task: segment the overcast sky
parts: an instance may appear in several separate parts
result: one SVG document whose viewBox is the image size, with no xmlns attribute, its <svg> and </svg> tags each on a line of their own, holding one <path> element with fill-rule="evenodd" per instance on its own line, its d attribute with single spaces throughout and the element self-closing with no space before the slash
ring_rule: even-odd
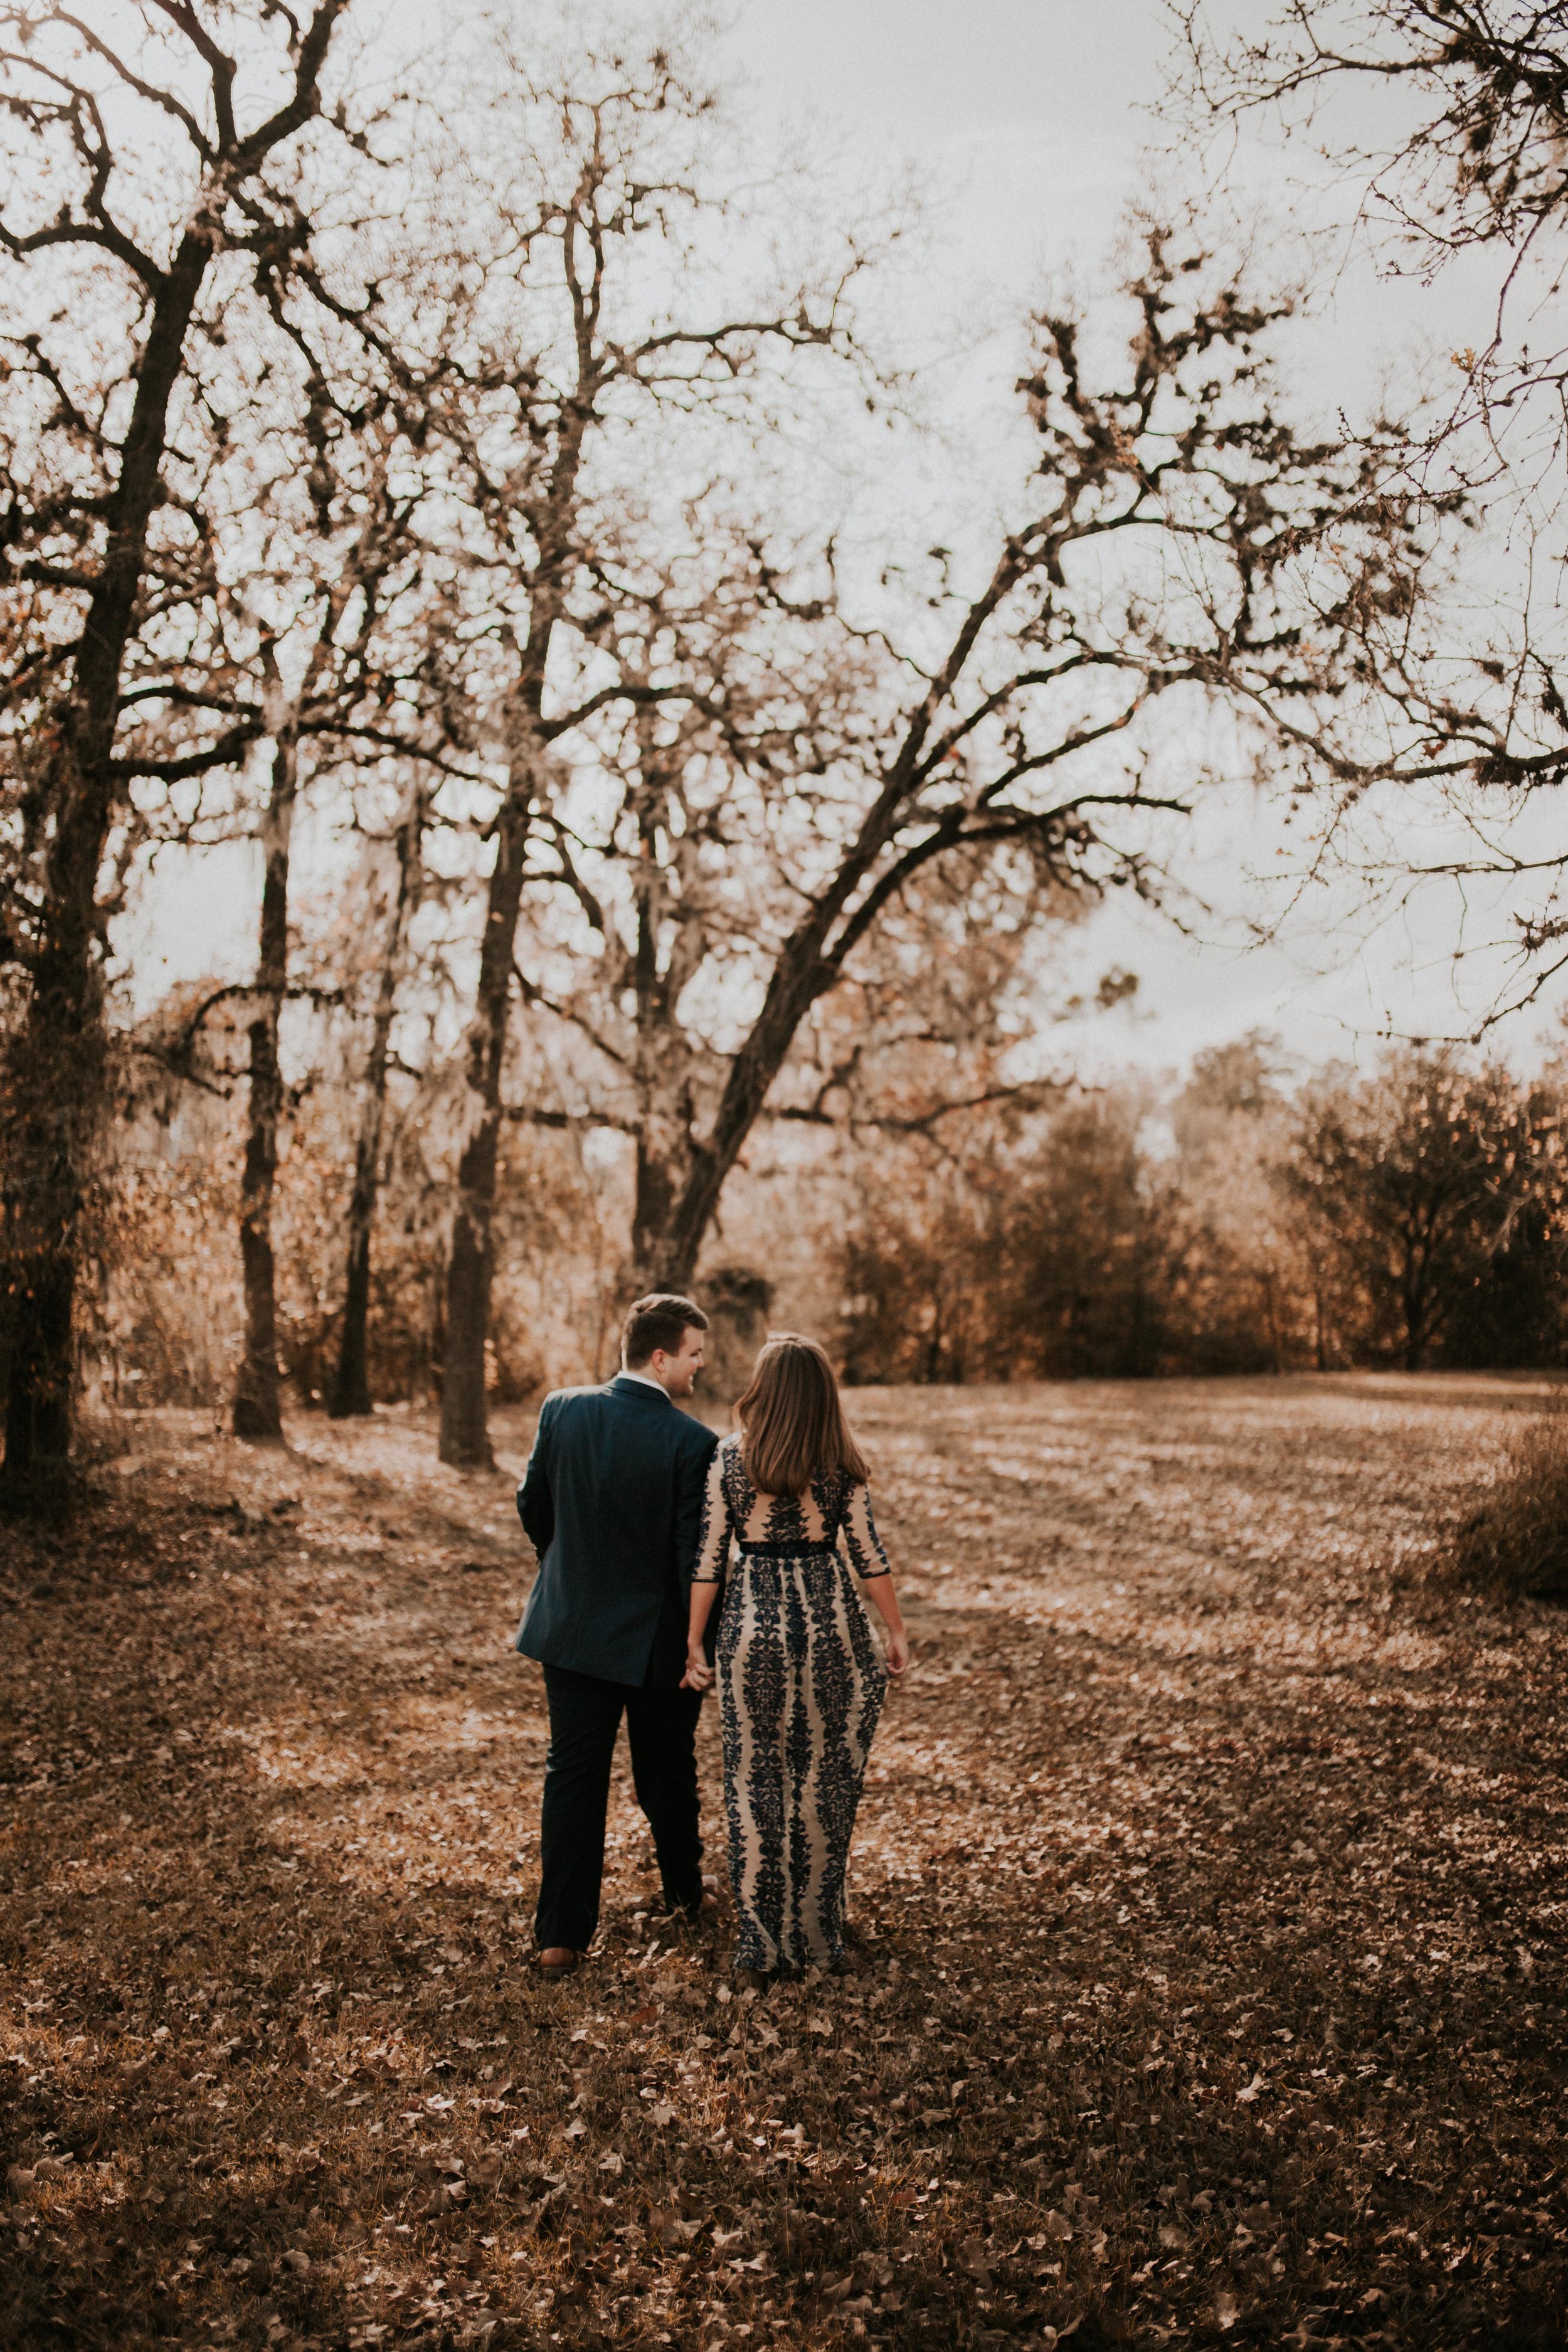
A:
<svg viewBox="0 0 1568 2352">
<path fill-rule="evenodd" d="M 978 430 L 997 434 L 1011 353 L 1003 327 L 1068 263 L 1091 273 L 1157 148 L 1165 20 L 1152 0 L 742 0 L 725 39 L 766 140 L 795 122 L 895 173 L 908 160 L 931 194 L 931 282 L 909 281 L 908 300 L 963 321 L 964 358 L 952 377 L 961 399 L 974 398 Z M 1245 924 L 1268 910 L 1247 874 L 1288 869 L 1289 841 L 1272 805 L 1237 793 L 1195 827 L 1184 866 L 1210 912 L 1186 903 L 1187 931 L 1120 901 L 1092 920 L 1069 950 L 1074 979 L 1090 984 L 1111 965 L 1138 971 L 1142 985 L 1127 1008 L 1056 1033 L 1052 1047 L 1086 1067 L 1130 1060 L 1181 1067 L 1195 1050 L 1260 1026 L 1308 1059 L 1371 1054 L 1379 1032 L 1463 1032 L 1502 974 L 1483 951 L 1453 977 L 1461 909 L 1436 893 L 1373 922 L 1357 917 L 1350 898 L 1306 901 L 1276 943 L 1243 951 Z M 1300 344 L 1296 363 L 1311 394 L 1357 407 L 1390 367 L 1482 337 L 1487 315 L 1485 273 L 1450 274 L 1435 288 L 1381 282 L 1367 258 L 1345 245 L 1345 265 Z M 189 866 L 171 869 L 134 927 L 138 963 L 167 979 L 249 964 L 254 889 L 236 853 L 193 886 Z M 1325 200 L 1310 157 L 1243 149 L 1237 167 L 1286 217 L 1345 210 L 1349 195 Z M 1464 911 L 1468 946 L 1507 935 L 1507 905 L 1481 892 Z M 1510 1024 L 1502 1038 L 1516 1059 L 1533 1059 L 1550 1023 L 1540 1010 Z M 974 345 L 975 320 L 994 320 L 995 398 L 984 397 L 985 344 Z M 627 0 L 627 17 L 645 24 L 650 12 Z"/>
</svg>

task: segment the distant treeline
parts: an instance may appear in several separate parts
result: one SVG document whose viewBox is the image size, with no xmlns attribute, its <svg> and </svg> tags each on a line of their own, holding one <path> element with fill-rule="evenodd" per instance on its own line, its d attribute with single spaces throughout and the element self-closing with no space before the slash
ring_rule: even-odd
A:
<svg viewBox="0 0 1568 2352">
<path fill-rule="evenodd" d="M 1568 1254 L 1563 1139 L 1568 1086 L 1555 1074 L 1526 1081 L 1444 1051 L 1394 1051 L 1370 1077 L 1335 1068 L 1288 1085 L 1267 1042 L 1255 1038 L 1199 1056 L 1190 1082 L 1172 1099 L 1134 1082 L 1068 1098 L 1041 1132 L 974 1138 L 950 1179 L 900 1198 L 894 1186 L 868 1202 L 845 1253 L 844 1363 L 857 1381 L 1004 1381 L 1019 1377 L 1115 1378 L 1354 1367 L 1512 1367 L 1559 1364 L 1568 1354 Z"/>
<path fill-rule="evenodd" d="M 856 1383 L 1110 1378 L 1364 1367 L 1520 1367 L 1568 1361 L 1563 1128 L 1568 1079 L 1552 1071 L 1528 1081 L 1448 1053 L 1394 1052 L 1371 1076 L 1336 1068 L 1292 1076 L 1269 1041 L 1256 1036 L 1204 1055 L 1179 1088 L 1134 1076 L 1103 1088 L 973 1086 L 970 1063 L 939 1099 L 890 1051 L 879 1080 L 836 1118 L 776 1118 L 742 1170 L 694 1286 L 715 1315 L 711 1393 L 738 1394 L 752 1349 L 771 1322 L 820 1333 Z M 118 1402 L 220 1403 L 244 1339 L 232 1245 L 243 1134 L 239 1105 L 179 1087 L 143 1098 L 121 1133 L 96 1234 L 95 1286 L 83 1334 L 87 1379 Z M 586 1122 L 517 1122 L 503 1136 L 487 1388 L 494 1402 L 525 1402 L 550 1385 L 605 1376 L 637 1270 L 629 1249 L 635 1164 L 627 1139 Z M 441 1084 L 430 1082 L 390 1136 L 366 1313 L 368 1386 L 377 1402 L 437 1402 L 445 1379 L 445 1277 L 454 1138 L 443 1128 Z M 281 1162 L 276 1226 L 279 1361 L 299 1406 L 328 1403 L 343 1310 L 337 1255 L 357 1096 L 326 1067 L 294 1107 Z"/>
</svg>

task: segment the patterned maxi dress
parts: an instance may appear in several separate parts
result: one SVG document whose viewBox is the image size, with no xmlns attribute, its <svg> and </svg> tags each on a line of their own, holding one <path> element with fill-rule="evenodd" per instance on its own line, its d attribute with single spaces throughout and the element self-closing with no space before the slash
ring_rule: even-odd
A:
<svg viewBox="0 0 1568 2352">
<path fill-rule="evenodd" d="M 891 1572 L 873 1521 L 868 1488 L 840 1471 L 817 1478 L 802 1496 L 760 1495 L 747 1476 L 740 1438 L 721 1444 L 710 1472 L 694 1581 L 723 1582 L 732 1538 L 742 1557 L 721 1603 L 716 1654 L 731 1883 L 739 1923 L 737 1967 L 791 1970 L 842 1957 L 845 1870 L 868 1755 L 886 1691 L 888 1675 L 856 1583 Z M 852 1577 L 837 1548 L 840 1532 L 856 1572 Z"/>
</svg>

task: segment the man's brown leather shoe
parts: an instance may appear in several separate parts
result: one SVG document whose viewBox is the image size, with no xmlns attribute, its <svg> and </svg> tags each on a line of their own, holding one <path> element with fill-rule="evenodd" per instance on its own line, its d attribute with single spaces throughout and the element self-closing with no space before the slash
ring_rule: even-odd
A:
<svg viewBox="0 0 1568 2352">
<path fill-rule="evenodd" d="M 542 1949 L 539 1956 L 539 1967 L 542 1975 L 552 1978 L 563 1977 L 575 1971 L 580 1964 L 581 1955 L 569 1948 L 552 1947 Z"/>
</svg>

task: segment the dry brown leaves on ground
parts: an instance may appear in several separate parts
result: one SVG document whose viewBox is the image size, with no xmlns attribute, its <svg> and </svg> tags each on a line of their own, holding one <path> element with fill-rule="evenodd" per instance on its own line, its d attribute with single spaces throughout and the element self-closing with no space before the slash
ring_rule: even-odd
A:
<svg viewBox="0 0 1568 2352">
<path fill-rule="evenodd" d="M 0 2339 L 9 2346 L 625 2346 L 1195 2344 L 1559 2347 L 1564 2339 L 1562 1614 L 1439 1595 L 1418 1574 L 1434 1528 L 1484 1476 L 1528 1383 L 1353 1380 L 863 1393 L 855 1400 L 910 1595 L 916 1660 L 879 1738 L 853 1868 L 854 1971 L 758 1999 L 731 1994 L 725 1937 L 672 1943 L 653 1918 L 642 1823 L 617 1781 L 602 1944 L 579 1977 L 550 1988 L 530 1971 L 528 1916 L 544 1727 L 537 1674 L 506 1649 L 526 1577 L 508 1479 L 439 1471 L 429 1428 L 388 1415 L 360 1430 L 299 1422 L 287 1454 L 245 1450 L 192 1417 L 137 1416 L 68 1524 L 0 1537 L 5 1610 Z M 718 1832 L 712 1721 L 703 1730 L 709 1823 Z M 529 1437 L 520 1416 L 501 1434 L 514 1472 Z"/>
</svg>

